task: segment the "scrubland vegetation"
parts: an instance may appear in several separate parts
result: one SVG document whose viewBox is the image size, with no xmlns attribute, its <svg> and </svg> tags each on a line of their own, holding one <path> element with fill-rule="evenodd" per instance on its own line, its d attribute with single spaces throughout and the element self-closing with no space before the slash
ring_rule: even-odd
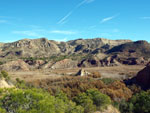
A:
<svg viewBox="0 0 150 113">
<path fill-rule="evenodd" d="M 98 78 L 99 73 L 94 73 L 97 75 L 93 76 L 80 77 L 74 76 L 64 76 L 59 78 L 53 79 L 38 80 L 30 82 L 25 82 L 17 78 L 15 82 L 15 87 L 9 89 L 5 88 L 0 90 L 0 113 L 93 113 L 96 111 L 102 111 L 110 105 L 115 107 L 122 113 L 150 113 L 150 91 L 142 91 L 135 85 L 128 87 L 122 82 L 114 79 L 108 78 L 104 78 L 102 79 Z M 0 75 L 5 78 L 9 77 L 8 72 L 2 71 Z"/>
<path fill-rule="evenodd" d="M 49 61 L 57 62 L 65 59 L 80 60 L 87 58 L 88 58 L 92 55 L 89 54 L 85 55 L 76 54 L 72 54 L 74 55 L 62 55 L 58 56 L 54 55 L 50 57 L 40 57 L 42 58 L 38 57 L 23 57 L 20 59 L 27 60 L 34 61 L 38 60 Z M 0 63 L 1 65 L 1 61 Z"/>
</svg>

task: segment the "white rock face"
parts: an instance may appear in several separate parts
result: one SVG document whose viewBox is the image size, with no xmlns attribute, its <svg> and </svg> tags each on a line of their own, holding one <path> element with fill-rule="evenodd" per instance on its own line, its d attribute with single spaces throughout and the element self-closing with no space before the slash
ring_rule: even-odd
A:
<svg viewBox="0 0 150 113">
<path fill-rule="evenodd" d="M 14 85 L 5 81 L 6 80 L 2 79 L 0 81 L 0 88 L 10 88 L 14 87 Z"/>
<path fill-rule="evenodd" d="M 51 68 L 52 69 L 57 69 L 70 68 L 76 68 L 77 66 L 77 61 L 74 61 L 70 59 L 66 59 L 59 61 L 52 65 Z"/>
<path fill-rule="evenodd" d="M 118 111 L 119 110 L 115 108 L 111 105 L 110 105 L 107 107 L 108 108 L 102 111 L 98 111 L 93 113 L 121 113 Z"/>
<path fill-rule="evenodd" d="M 77 76 L 87 76 L 91 74 L 91 73 L 88 72 L 83 69 L 82 69 L 78 71 L 76 75 Z"/>
</svg>

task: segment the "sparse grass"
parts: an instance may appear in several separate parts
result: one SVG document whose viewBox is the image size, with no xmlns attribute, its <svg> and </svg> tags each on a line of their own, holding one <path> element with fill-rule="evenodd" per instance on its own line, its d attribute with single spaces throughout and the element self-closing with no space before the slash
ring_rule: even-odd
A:
<svg viewBox="0 0 150 113">
<path fill-rule="evenodd" d="M 0 60 L 0 65 L 3 65 L 5 63 L 1 61 Z"/>
<path fill-rule="evenodd" d="M 8 81 L 10 80 L 10 76 L 9 75 L 6 71 L 2 70 L 0 74 L 0 78 L 4 78 L 7 82 Z"/>
<path fill-rule="evenodd" d="M 111 84 L 117 80 L 110 78 L 102 78 L 104 79 L 100 79 L 102 80 L 104 84 L 108 85 Z"/>
<path fill-rule="evenodd" d="M 92 74 L 88 75 L 89 77 L 96 78 L 101 78 L 103 76 L 97 71 L 93 72 Z"/>
<path fill-rule="evenodd" d="M 40 58 L 36 57 L 27 57 L 25 58 L 26 57 L 20 59 L 27 60 L 32 60 L 30 61 L 41 60 L 45 61 L 49 58 L 43 57 L 38 57 Z"/>
<path fill-rule="evenodd" d="M 66 59 L 79 60 L 80 60 L 90 57 L 90 55 L 86 55 L 76 54 L 73 54 L 69 55 L 57 55 L 56 57 L 56 55 L 48 57 L 25 57 L 20 59 L 33 61 L 37 60 L 50 61 L 56 62 Z"/>
</svg>

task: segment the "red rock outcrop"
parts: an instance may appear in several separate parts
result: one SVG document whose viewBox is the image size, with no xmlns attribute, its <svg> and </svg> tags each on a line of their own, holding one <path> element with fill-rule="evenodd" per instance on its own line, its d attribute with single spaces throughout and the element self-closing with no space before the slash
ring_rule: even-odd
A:
<svg viewBox="0 0 150 113">
<path fill-rule="evenodd" d="M 135 76 L 137 84 L 139 84 L 143 89 L 147 89 L 150 88 L 150 63 L 148 63 L 144 69 L 138 72 L 138 73 L 136 77 Z"/>
</svg>

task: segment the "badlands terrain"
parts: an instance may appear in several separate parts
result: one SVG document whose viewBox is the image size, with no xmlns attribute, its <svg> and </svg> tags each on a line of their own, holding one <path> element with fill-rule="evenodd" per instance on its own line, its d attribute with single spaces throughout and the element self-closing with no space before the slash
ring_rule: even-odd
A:
<svg viewBox="0 0 150 113">
<path fill-rule="evenodd" d="M 90 72 L 97 71 L 101 73 L 103 77 L 110 77 L 114 78 L 123 79 L 130 77 L 135 76 L 137 72 L 143 68 L 149 62 L 150 48 L 150 44 L 145 41 L 138 41 L 134 42 L 130 40 L 110 40 L 101 38 L 89 39 L 81 39 L 73 40 L 65 42 L 58 42 L 53 40 L 49 40 L 45 38 L 41 38 L 39 39 L 25 39 L 10 43 L 0 43 L 0 70 L 4 70 L 10 73 L 12 78 L 21 78 L 25 80 L 38 79 L 46 78 L 52 76 L 56 77 L 57 76 L 67 75 L 71 75 L 76 73 L 82 68 Z"/>
<path fill-rule="evenodd" d="M 110 40 L 101 38 L 89 39 L 80 39 L 63 42 L 58 42 L 53 40 L 49 40 L 45 38 L 38 39 L 25 39 L 10 43 L 0 43 L 0 97 L 0 112 L 5 113 L 24 113 L 28 112 L 33 113 L 54 113 L 149 113 L 150 111 L 149 107 L 150 99 L 149 97 L 150 93 L 147 89 L 150 89 L 150 44 L 143 40 L 134 42 L 130 40 Z"/>
</svg>

